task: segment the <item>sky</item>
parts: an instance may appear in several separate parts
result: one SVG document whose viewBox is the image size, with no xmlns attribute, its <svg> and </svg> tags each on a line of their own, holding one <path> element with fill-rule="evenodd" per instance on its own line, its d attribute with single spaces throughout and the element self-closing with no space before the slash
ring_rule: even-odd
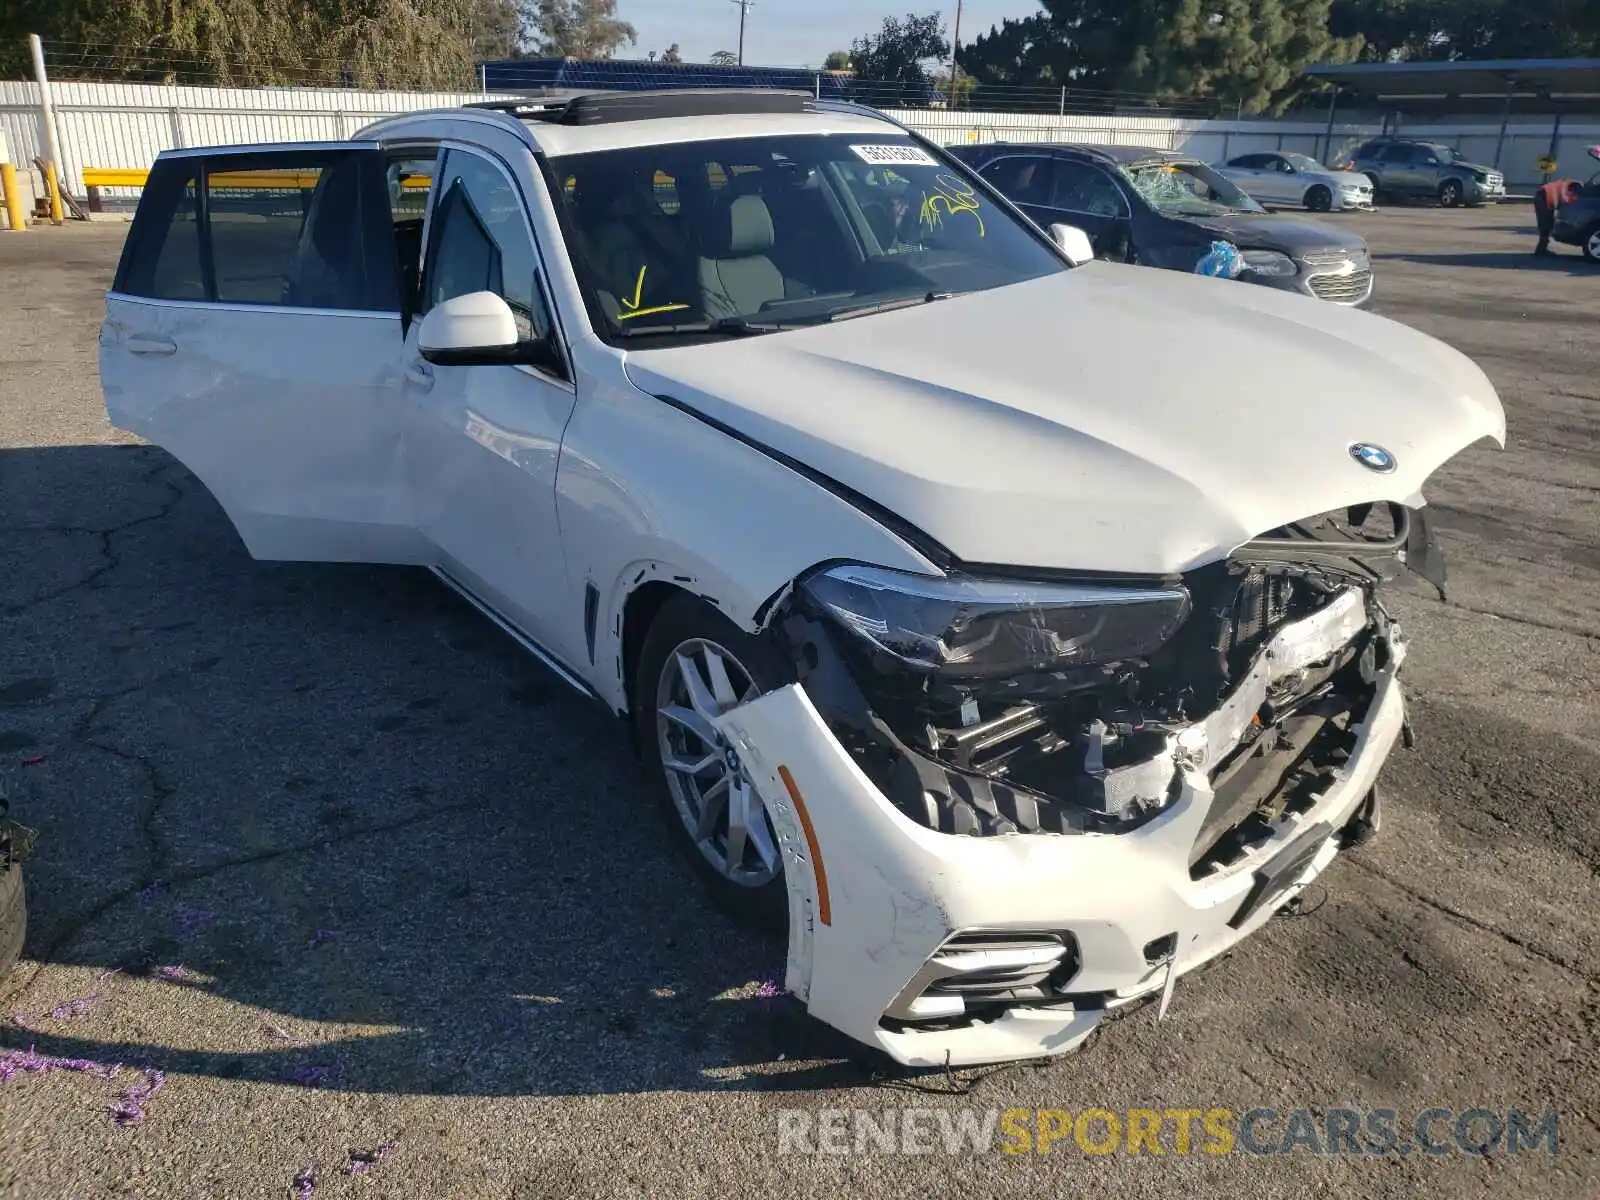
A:
<svg viewBox="0 0 1600 1200">
<path fill-rule="evenodd" d="M 745 60 L 750 65 L 819 66 L 831 50 L 848 48 L 853 39 L 878 30 L 885 16 L 938 11 L 945 17 L 948 37 L 953 31 L 957 0 L 900 0 L 888 3 L 871 0 L 753 0 L 746 23 Z M 649 50 L 661 51 L 676 41 L 686 61 L 706 61 L 715 50 L 737 48 L 740 9 L 735 0 L 618 0 L 618 16 L 635 26 L 639 34 L 638 44 L 618 50 L 616 58 L 645 58 Z M 1005 18 L 1031 15 L 1040 7 L 1031 0 L 964 0 L 961 39 L 964 44 Z"/>
</svg>

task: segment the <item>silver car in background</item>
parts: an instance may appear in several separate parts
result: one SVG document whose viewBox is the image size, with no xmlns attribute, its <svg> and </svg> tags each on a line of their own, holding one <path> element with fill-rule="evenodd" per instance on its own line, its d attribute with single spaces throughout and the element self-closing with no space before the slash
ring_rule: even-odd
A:
<svg viewBox="0 0 1600 1200">
<path fill-rule="evenodd" d="M 1372 181 L 1364 174 L 1328 168 L 1309 156 L 1293 152 L 1279 151 L 1238 155 L 1216 169 L 1260 203 L 1301 206 L 1315 212 L 1350 209 L 1370 209 L 1374 206 Z"/>
</svg>

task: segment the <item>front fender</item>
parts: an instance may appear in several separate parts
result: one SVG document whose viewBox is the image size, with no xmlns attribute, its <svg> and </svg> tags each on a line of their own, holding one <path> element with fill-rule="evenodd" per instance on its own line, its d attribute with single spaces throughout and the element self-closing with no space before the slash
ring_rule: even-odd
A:
<svg viewBox="0 0 1600 1200">
<path fill-rule="evenodd" d="M 571 588 L 579 598 L 592 586 L 600 597 L 589 682 L 606 702 L 621 712 L 627 704 L 622 652 L 623 614 L 632 591 L 653 581 L 666 582 L 706 599 L 742 628 L 754 631 L 761 606 L 796 577 L 822 561 L 849 560 L 936 574 L 937 567 L 896 535 L 841 497 L 738 438 L 633 387 L 619 369 L 579 389 L 583 397 L 566 431 L 557 483 L 557 504 Z"/>
</svg>

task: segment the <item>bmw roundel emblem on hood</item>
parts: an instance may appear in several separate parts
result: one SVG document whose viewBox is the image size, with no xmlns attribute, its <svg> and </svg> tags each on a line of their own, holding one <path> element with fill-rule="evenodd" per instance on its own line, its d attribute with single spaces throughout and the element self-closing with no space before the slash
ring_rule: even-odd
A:
<svg viewBox="0 0 1600 1200">
<path fill-rule="evenodd" d="M 1381 473 L 1390 473 L 1396 469 L 1397 461 L 1394 455 L 1383 447 L 1369 443 L 1355 443 L 1350 446 L 1349 453 L 1359 463 L 1370 470 Z"/>
</svg>

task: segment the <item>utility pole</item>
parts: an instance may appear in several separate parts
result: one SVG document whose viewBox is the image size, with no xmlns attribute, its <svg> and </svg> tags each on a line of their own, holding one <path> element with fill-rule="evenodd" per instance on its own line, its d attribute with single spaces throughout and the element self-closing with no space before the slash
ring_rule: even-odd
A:
<svg viewBox="0 0 1600 1200">
<path fill-rule="evenodd" d="M 959 67 L 957 61 L 962 18 L 963 0 L 957 0 L 954 28 L 951 46 L 949 107 L 953 109 L 957 107 L 958 95 Z"/>
<path fill-rule="evenodd" d="M 741 67 L 744 62 L 744 47 L 746 23 L 749 11 L 755 0 L 731 0 L 731 2 L 738 5 L 740 9 L 740 18 L 738 48 L 738 63 Z"/>
</svg>

